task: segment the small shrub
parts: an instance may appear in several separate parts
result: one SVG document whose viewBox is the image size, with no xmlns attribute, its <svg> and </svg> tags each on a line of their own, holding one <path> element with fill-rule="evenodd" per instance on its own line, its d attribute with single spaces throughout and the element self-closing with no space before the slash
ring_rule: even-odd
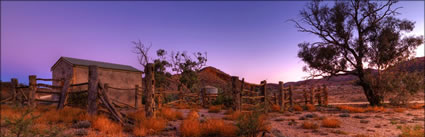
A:
<svg viewBox="0 0 425 137">
<path fill-rule="evenodd" d="M 359 107 L 354 107 L 343 105 L 339 106 L 336 107 L 339 108 L 341 110 L 346 110 L 352 113 L 363 113 L 367 111 L 363 108 Z"/>
<path fill-rule="evenodd" d="M 121 125 L 112 121 L 107 117 L 103 115 L 102 115 L 95 117 L 92 123 L 93 123 L 92 127 L 95 129 L 96 129 L 103 133 L 111 135 L 120 134 L 122 134 L 122 129 Z"/>
<path fill-rule="evenodd" d="M 229 137 L 236 136 L 237 127 L 232 124 L 226 122 L 220 119 L 208 119 L 203 123 L 201 123 L 201 128 L 202 136 L 217 137 L 217 136 L 224 137 Z"/>
<path fill-rule="evenodd" d="M 266 123 L 266 117 L 260 113 L 258 112 L 255 112 L 251 113 L 247 113 L 240 116 L 237 121 L 236 124 L 239 130 L 237 131 L 238 136 L 255 137 L 260 133 L 263 132 L 269 131 L 270 129 L 269 123 Z"/>
<path fill-rule="evenodd" d="M 401 128 L 402 134 L 401 132 L 400 137 L 423 137 L 425 136 L 424 129 L 422 126 L 418 125 L 414 126 L 416 127 L 405 126 L 407 127 L 403 127 Z"/>
<path fill-rule="evenodd" d="M 306 104 L 306 107 L 308 111 L 315 111 L 316 109 L 314 105 L 310 104 Z"/>
<path fill-rule="evenodd" d="M 31 113 L 34 111 L 30 109 L 26 109 L 15 117 L 4 117 L 5 122 L 4 122 L 6 127 L 7 126 L 10 133 L 17 137 L 20 137 L 33 136 L 37 135 L 37 131 L 33 129 L 34 124 L 34 120 L 38 118 L 40 116 L 35 116 Z"/>
<path fill-rule="evenodd" d="M 215 106 L 210 106 L 208 110 L 209 113 L 219 113 L 221 110 L 221 106 L 217 105 Z"/>
<path fill-rule="evenodd" d="M 180 120 L 184 119 L 183 118 L 183 114 L 181 112 L 173 110 L 174 109 L 163 107 L 160 111 L 160 115 L 164 118 L 171 121 Z"/>
<path fill-rule="evenodd" d="M 167 122 L 165 119 L 158 117 L 160 118 L 150 118 L 140 121 L 142 122 L 136 123 L 136 124 L 133 130 L 133 133 L 138 135 L 139 136 L 143 136 L 147 134 L 148 135 L 156 134 L 163 130 L 166 126 Z"/>
<path fill-rule="evenodd" d="M 280 106 L 275 104 L 276 105 L 272 105 L 271 110 L 274 112 L 280 112 Z"/>
<path fill-rule="evenodd" d="M 319 125 L 315 123 L 307 121 L 304 121 L 302 125 L 302 128 L 307 129 L 318 129 L 319 127 Z"/>
<path fill-rule="evenodd" d="M 295 111 L 303 111 L 303 108 L 302 107 L 298 105 L 294 105 L 293 108 Z"/>
<path fill-rule="evenodd" d="M 395 112 L 402 113 L 406 111 L 406 108 L 405 108 L 397 107 L 399 108 L 394 108 L 393 111 Z"/>
<path fill-rule="evenodd" d="M 222 119 L 229 120 L 233 120 L 233 121 L 238 119 L 241 115 L 242 113 L 238 111 L 234 112 L 231 114 L 227 115 Z"/>
<path fill-rule="evenodd" d="M 322 125 L 323 127 L 332 128 L 336 128 L 340 127 L 341 122 L 337 119 L 331 118 L 326 118 L 322 120 Z"/>
<path fill-rule="evenodd" d="M 193 110 L 191 110 L 188 114 L 186 118 L 187 119 L 194 119 L 198 120 L 199 119 L 199 115 L 197 111 Z"/>
<path fill-rule="evenodd" d="M 186 119 L 188 120 L 183 120 L 182 124 L 181 122 L 180 131 L 182 136 L 185 137 L 200 137 L 202 133 L 201 132 L 201 128 L 199 120 L 195 119 Z"/>
<path fill-rule="evenodd" d="M 424 104 L 410 104 L 409 107 L 411 109 L 424 109 Z"/>
</svg>

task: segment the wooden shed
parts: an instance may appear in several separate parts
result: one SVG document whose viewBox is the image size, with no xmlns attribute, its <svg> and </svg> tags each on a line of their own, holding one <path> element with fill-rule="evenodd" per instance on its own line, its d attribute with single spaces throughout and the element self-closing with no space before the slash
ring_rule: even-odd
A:
<svg viewBox="0 0 425 137">
<path fill-rule="evenodd" d="M 88 66 L 93 65 L 98 66 L 98 76 L 99 80 L 103 83 L 108 83 L 110 87 L 123 88 L 134 88 L 137 84 L 140 88 L 142 85 L 142 72 L 134 67 L 127 65 L 116 64 L 104 62 L 73 58 L 67 57 L 60 57 L 56 63 L 51 67 L 52 75 L 53 79 L 71 78 L 71 84 L 75 84 L 88 82 Z M 134 91 L 124 90 L 115 90 L 111 89 L 107 91 L 111 98 L 118 100 L 124 103 L 130 104 L 134 104 Z M 70 90 L 76 90 L 76 88 L 87 89 L 87 87 L 74 87 Z M 56 82 L 52 82 L 53 85 L 59 85 L 60 83 Z"/>
</svg>

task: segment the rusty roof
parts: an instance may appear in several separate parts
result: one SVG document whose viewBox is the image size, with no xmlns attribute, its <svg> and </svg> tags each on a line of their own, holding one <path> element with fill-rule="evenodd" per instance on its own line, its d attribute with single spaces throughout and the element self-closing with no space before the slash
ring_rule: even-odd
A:
<svg viewBox="0 0 425 137">
<path fill-rule="evenodd" d="M 131 66 L 127 65 L 117 64 L 104 62 L 98 61 L 88 60 L 84 59 L 80 59 L 68 57 L 62 57 L 52 66 L 51 70 L 53 70 L 58 62 L 60 62 L 60 60 L 63 60 L 72 64 L 72 65 L 87 66 L 94 65 L 103 68 L 112 69 L 123 70 L 130 71 L 141 72 L 141 71 Z"/>
</svg>

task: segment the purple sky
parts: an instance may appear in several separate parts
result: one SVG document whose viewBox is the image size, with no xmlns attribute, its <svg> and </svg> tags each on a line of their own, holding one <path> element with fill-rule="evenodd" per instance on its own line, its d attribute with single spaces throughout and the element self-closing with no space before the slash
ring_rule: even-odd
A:
<svg viewBox="0 0 425 137">
<path fill-rule="evenodd" d="M 137 60 L 136 56 L 132 51 L 132 46 L 131 42 L 139 39 L 144 42 L 153 44 L 151 53 L 160 48 L 168 50 L 193 52 L 197 51 L 208 52 L 208 60 L 207 65 L 216 67 L 232 75 L 244 77 L 247 82 L 259 83 L 262 79 L 271 82 L 283 81 L 285 82 L 302 80 L 307 74 L 302 71 L 303 62 L 297 56 L 298 49 L 297 44 L 301 42 L 316 40 L 315 36 L 305 33 L 297 32 L 293 23 L 286 21 L 290 19 L 296 19 L 300 10 L 304 7 L 307 2 L 286 1 L 276 2 L 263 2 L 249 1 L 227 2 L 214 1 L 204 2 L 191 1 L 181 2 L 153 2 L 147 1 L 129 2 L 53 2 L 49 1 L 41 2 L 8 2 L 1 1 L 1 81 L 8 81 L 15 76 L 20 82 L 27 83 L 29 75 L 36 75 L 42 78 L 51 78 L 50 68 L 60 56 L 64 56 L 101 61 L 130 65 L 142 70 Z M 424 1 L 410 2 L 399 2 L 396 6 L 402 6 L 400 17 L 415 21 L 416 27 L 412 34 L 424 35 Z M 424 56 L 424 49 L 423 44 L 418 50 L 417 56 Z"/>
</svg>

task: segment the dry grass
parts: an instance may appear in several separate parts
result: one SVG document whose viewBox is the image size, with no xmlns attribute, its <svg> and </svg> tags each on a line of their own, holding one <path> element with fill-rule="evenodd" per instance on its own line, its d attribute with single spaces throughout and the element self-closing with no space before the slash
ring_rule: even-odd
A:
<svg viewBox="0 0 425 137">
<path fill-rule="evenodd" d="M 410 104 L 409 107 L 411 109 L 424 109 L 424 104 Z"/>
<path fill-rule="evenodd" d="M 233 120 L 233 121 L 238 119 L 242 114 L 242 112 L 237 111 L 235 112 L 234 112 L 230 114 L 223 117 L 223 119 L 228 120 Z"/>
<path fill-rule="evenodd" d="M 400 137 L 423 137 L 425 136 L 424 129 L 422 126 L 418 125 L 414 127 L 410 127 L 408 126 L 404 127 L 401 129 L 402 133 L 401 132 Z"/>
<path fill-rule="evenodd" d="M 332 128 L 336 128 L 340 127 L 341 122 L 337 119 L 333 118 L 326 118 L 322 120 L 322 125 L 323 127 Z"/>
<path fill-rule="evenodd" d="M 217 105 L 215 106 L 210 106 L 208 110 L 209 113 L 219 113 L 221 111 L 222 107 L 223 106 Z"/>
<path fill-rule="evenodd" d="M 135 123 L 140 122 L 146 119 L 144 110 L 142 109 L 138 109 L 140 110 L 137 110 L 133 112 L 128 113 L 128 117 L 135 120 L 137 122 Z"/>
<path fill-rule="evenodd" d="M 122 126 L 119 124 L 110 120 L 108 117 L 102 115 L 98 115 L 92 122 L 92 126 L 93 128 L 98 130 L 103 133 L 110 135 L 117 135 L 122 134 Z"/>
<path fill-rule="evenodd" d="M 186 119 L 188 120 L 183 120 L 182 124 L 181 122 L 180 131 L 182 136 L 185 137 L 200 137 L 202 133 L 201 132 L 201 125 L 199 121 L 200 120 L 194 119 Z"/>
<path fill-rule="evenodd" d="M 224 113 L 224 115 L 229 115 L 233 113 L 234 112 L 232 108 L 227 109 Z"/>
<path fill-rule="evenodd" d="M 143 136 L 156 134 L 163 130 L 166 126 L 167 123 L 166 119 L 159 117 L 157 118 L 148 118 L 141 121 L 135 124 L 134 128 L 133 129 L 133 134 L 137 136 Z"/>
<path fill-rule="evenodd" d="M 306 104 L 306 106 L 307 110 L 311 112 L 316 110 L 315 106 L 311 104 Z"/>
<path fill-rule="evenodd" d="M 182 120 L 183 118 L 183 114 L 180 112 L 170 108 L 163 107 L 160 111 L 159 113 L 160 115 L 161 116 L 166 119 L 172 121 L 178 120 Z"/>
<path fill-rule="evenodd" d="M 81 109 L 79 108 L 69 107 L 65 107 L 65 108 L 61 110 L 57 110 L 54 108 L 49 108 L 51 109 L 44 108 L 40 110 L 41 115 L 39 119 L 36 120 L 36 122 L 41 122 L 58 123 L 62 123 L 60 122 L 66 123 L 70 123 L 83 120 L 89 120 L 86 110 Z"/>
<path fill-rule="evenodd" d="M 354 107 L 345 105 L 341 105 L 336 107 L 339 108 L 341 110 L 346 110 L 351 113 L 362 113 L 366 112 L 366 109 L 359 107 Z"/>
<path fill-rule="evenodd" d="M 302 128 L 307 129 L 318 129 L 319 127 L 319 125 L 315 123 L 308 121 L 304 121 L 302 125 Z"/>
<path fill-rule="evenodd" d="M 193 110 L 191 110 L 188 114 L 186 118 L 187 119 L 194 119 L 198 120 L 199 119 L 199 115 L 197 111 Z"/>
<path fill-rule="evenodd" d="M 302 107 L 298 105 L 294 105 L 293 108 L 295 111 L 303 111 L 303 108 Z"/>
<path fill-rule="evenodd" d="M 398 108 L 394 108 L 393 111 L 395 112 L 402 113 L 406 111 L 408 109 L 399 107 Z"/>
<path fill-rule="evenodd" d="M 366 109 L 367 112 L 386 112 L 386 109 L 385 108 L 381 106 L 382 107 L 375 106 L 371 107 L 373 106 L 368 106 Z"/>
<path fill-rule="evenodd" d="M 271 108 L 272 112 L 280 112 L 280 106 L 275 104 L 274 105 L 273 104 Z"/>
<path fill-rule="evenodd" d="M 201 123 L 201 131 L 203 136 L 216 136 L 227 137 L 236 136 L 237 127 L 232 124 L 228 123 L 224 123 L 226 122 L 220 119 L 208 119 L 203 123 Z"/>
</svg>

